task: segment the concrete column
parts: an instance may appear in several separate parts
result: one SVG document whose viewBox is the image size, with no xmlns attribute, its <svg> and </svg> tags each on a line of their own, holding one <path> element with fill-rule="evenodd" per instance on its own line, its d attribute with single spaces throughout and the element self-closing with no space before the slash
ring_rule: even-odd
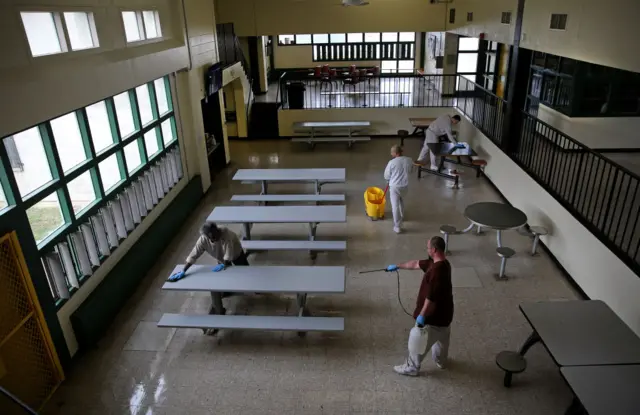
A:
<svg viewBox="0 0 640 415">
<path fill-rule="evenodd" d="M 259 36 L 257 44 L 258 48 L 258 77 L 260 93 L 261 92 L 265 93 L 268 92 L 268 76 L 267 70 L 269 63 L 269 58 L 266 52 L 268 37 L 266 36 Z"/>
</svg>

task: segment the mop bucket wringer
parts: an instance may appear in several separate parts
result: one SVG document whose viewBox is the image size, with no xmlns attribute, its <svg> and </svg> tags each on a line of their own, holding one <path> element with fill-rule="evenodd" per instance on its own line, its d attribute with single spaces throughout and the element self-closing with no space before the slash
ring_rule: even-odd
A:
<svg viewBox="0 0 640 415">
<path fill-rule="evenodd" d="M 376 220 L 383 219 L 385 210 L 386 200 L 386 188 L 384 191 L 377 187 L 368 187 L 364 193 L 365 208 L 367 216 L 372 220 Z"/>
</svg>

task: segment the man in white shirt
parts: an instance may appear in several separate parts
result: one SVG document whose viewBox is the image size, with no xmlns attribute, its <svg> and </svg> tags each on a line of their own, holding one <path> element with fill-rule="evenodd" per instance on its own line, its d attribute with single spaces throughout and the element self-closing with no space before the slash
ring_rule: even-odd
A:
<svg viewBox="0 0 640 415">
<path fill-rule="evenodd" d="M 213 222 L 206 221 L 202 226 L 200 230 L 200 235 L 194 247 L 188 256 L 183 270 L 170 276 L 168 281 L 173 282 L 177 281 L 188 276 L 186 272 L 197 260 L 201 256 L 206 252 L 211 256 L 218 261 L 218 265 L 211 269 L 215 272 L 220 272 L 233 265 L 238 266 L 245 266 L 249 265 L 246 254 L 243 249 L 239 237 L 232 231 L 224 227 L 219 227 Z M 227 310 L 223 309 L 222 298 L 232 295 L 229 293 L 211 292 L 212 304 L 208 314 L 225 314 Z M 214 329 L 212 330 L 202 330 L 207 334 L 216 334 L 218 330 Z"/>
<path fill-rule="evenodd" d="M 400 234 L 402 225 L 404 212 L 403 198 L 407 192 L 409 180 L 409 175 L 413 169 L 413 162 L 411 158 L 402 155 L 403 151 L 401 146 L 395 144 L 391 149 L 391 156 L 394 158 L 388 162 L 384 172 L 384 178 L 389 182 L 389 188 L 388 192 L 390 196 L 393 218 L 393 231 Z"/>
<path fill-rule="evenodd" d="M 432 123 L 429 126 L 425 133 L 425 138 L 424 143 L 418 158 L 418 163 L 424 164 L 427 153 L 430 155 L 430 167 L 433 171 L 438 169 L 438 161 L 436 155 L 428 149 L 428 143 L 437 143 L 440 136 L 446 135 L 453 144 L 457 144 L 452 132 L 452 126 L 458 124 L 461 119 L 459 115 L 450 116 L 445 114 L 439 117 Z"/>
</svg>

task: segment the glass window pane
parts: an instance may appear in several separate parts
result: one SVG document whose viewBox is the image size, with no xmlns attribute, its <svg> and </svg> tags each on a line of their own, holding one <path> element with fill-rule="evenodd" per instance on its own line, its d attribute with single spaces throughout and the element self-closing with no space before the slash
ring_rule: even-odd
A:
<svg viewBox="0 0 640 415">
<path fill-rule="evenodd" d="M 156 96 L 157 103 L 160 116 L 169 111 L 169 106 L 165 82 L 165 78 L 159 78 L 154 81 Z"/>
<path fill-rule="evenodd" d="M 1 210 L 8 206 L 8 202 L 4 192 L 2 184 L 0 182 L 0 210 Z M 0 173 L 3 174 L 4 172 L 0 170 Z"/>
<path fill-rule="evenodd" d="M 54 139 L 63 171 L 66 172 L 79 164 L 88 158 L 84 147 L 76 113 L 73 112 L 52 120 L 50 123 Z"/>
<path fill-rule="evenodd" d="M 57 193 L 56 191 L 30 208 L 26 212 L 36 243 L 40 242 L 64 224 L 63 216 L 60 208 L 60 204 Z"/>
<path fill-rule="evenodd" d="M 383 33 L 382 34 L 382 42 L 397 42 L 398 40 L 398 33 L 396 32 L 385 32 Z"/>
<path fill-rule="evenodd" d="M 381 72 L 388 73 L 395 73 L 397 69 L 397 61 L 382 61 L 381 64 Z"/>
<path fill-rule="evenodd" d="M 96 196 L 90 171 L 87 171 L 73 180 L 67 185 L 73 209 L 76 214 L 79 212 L 91 203 L 96 200 Z"/>
<path fill-rule="evenodd" d="M 311 44 L 312 38 L 313 37 L 309 34 L 297 34 L 295 40 L 296 38 L 296 44 Z"/>
<path fill-rule="evenodd" d="M 379 33 L 365 33 L 364 36 L 364 41 L 366 42 L 370 42 L 375 43 L 380 42 L 381 38 L 381 34 Z"/>
<path fill-rule="evenodd" d="M 116 154 L 109 157 L 100 163 L 99 164 L 99 170 L 101 177 L 101 179 L 105 193 L 111 189 L 123 179 L 120 170 Z"/>
<path fill-rule="evenodd" d="M 53 14 L 49 12 L 21 12 L 21 18 L 24 26 L 31 52 L 34 57 L 58 53 L 63 52 L 54 19 Z"/>
<path fill-rule="evenodd" d="M 80 12 L 64 12 L 64 18 L 72 50 L 81 50 L 95 47 L 94 41 L 92 33 L 91 22 L 92 17 L 90 13 Z"/>
<path fill-rule="evenodd" d="M 477 71 L 477 67 L 478 53 L 462 53 L 458 54 L 457 71 L 459 73 L 472 73 Z"/>
<path fill-rule="evenodd" d="M 414 61 L 412 60 L 402 60 L 398 62 L 398 72 L 408 73 L 412 73 L 414 70 Z"/>
<path fill-rule="evenodd" d="M 85 108 L 92 140 L 96 154 L 99 153 L 114 143 L 114 138 L 111 131 L 106 102 L 102 101 Z"/>
<path fill-rule="evenodd" d="M 12 165 L 14 171 L 14 175 L 22 198 L 53 179 L 38 127 L 34 127 L 30 129 L 4 139 L 4 144 L 10 159 L 13 160 Z"/>
<path fill-rule="evenodd" d="M 141 35 L 137 17 L 136 12 L 129 11 L 125 12 L 122 12 L 122 16 L 124 25 L 125 33 L 127 42 L 132 42 L 142 40 L 142 36 Z"/>
<path fill-rule="evenodd" d="M 154 120 L 154 118 L 152 110 L 148 86 L 145 84 L 135 88 L 137 98 L 141 121 L 142 125 L 145 125 Z"/>
<path fill-rule="evenodd" d="M 295 42 L 295 35 L 291 34 L 289 35 L 279 35 L 278 38 L 278 43 L 283 45 L 294 44 Z"/>
<path fill-rule="evenodd" d="M 399 35 L 399 41 L 402 42 L 414 42 L 415 40 L 415 32 L 400 32 Z"/>
<path fill-rule="evenodd" d="M 140 153 L 139 143 L 139 139 L 132 142 L 124 147 L 124 154 L 128 172 L 131 173 L 136 169 L 142 164 L 142 159 Z"/>
<path fill-rule="evenodd" d="M 128 91 L 120 94 L 113 97 L 121 137 L 124 138 L 132 133 L 136 130 L 133 118 L 133 114 Z"/>
<path fill-rule="evenodd" d="M 165 144 L 166 145 L 170 143 L 175 140 L 174 130 L 173 128 L 172 121 L 173 123 L 173 118 L 164 121 L 161 125 L 162 130 L 163 140 Z"/>
<path fill-rule="evenodd" d="M 157 19 L 158 13 L 157 11 L 142 11 L 145 30 L 146 38 L 156 38 L 161 36 L 160 28 L 157 23 Z"/>
<path fill-rule="evenodd" d="M 158 143 L 157 136 L 157 132 L 156 128 L 151 129 L 151 130 L 144 134 L 144 139 L 147 155 L 149 159 L 154 155 L 160 150 Z"/>
<path fill-rule="evenodd" d="M 363 42 L 363 33 L 348 33 L 347 36 L 347 41 L 350 43 L 359 43 Z"/>
<path fill-rule="evenodd" d="M 459 50 L 464 51 L 473 51 L 478 50 L 479 46 L 479 39 L 477 38 L 470 38 L 460 37 L 459 40 Z"/>
<path fill-rule="evenodd" d="M 337 33 L 339 34 L 330 34 L 330 42 L 333 43 L 346 43 L 346 34 L 342 33 Z"/>
<path fill-rule="evenodd" d="M 329 35 L 327 34 L 313 34 L 313 43 L 319 44 L 325 43 L 329 43 Z"/>
</svg>

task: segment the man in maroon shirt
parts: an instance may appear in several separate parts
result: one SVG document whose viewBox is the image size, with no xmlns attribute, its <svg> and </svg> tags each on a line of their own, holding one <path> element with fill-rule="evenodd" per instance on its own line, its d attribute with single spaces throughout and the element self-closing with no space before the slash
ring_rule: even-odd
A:
<svg viewBox="0 0 640 415">
<path fill-rule="evenodd" d="M 451 276 L 451 266 L 445 256 L 445 242 L 441 237 L 435 236 L 430 239 L 427 244 L 429 259 L 423 260 L 414 260 L 401 264 L 388 266 L 386 271 L 395 271 L 399 269 L 412 270 L 420 269 L 425 273 L 420 287 L 413 316 L 416 320 L 417 326 L 426 328 L 428 337 L 427 347 L 424 354 L 418 354 L 414 355 L 410 353 L 405 363 L 394 367 L 395 371 L 400 374 L 410 376 L 418 376 L 421 364 L 430 349 L 432 353 L 432 357 L 438 367 L 443 369 L 448 355 L 450 332 L 450 325 L 452 321 L 454 309 Z"/>
</svg>

